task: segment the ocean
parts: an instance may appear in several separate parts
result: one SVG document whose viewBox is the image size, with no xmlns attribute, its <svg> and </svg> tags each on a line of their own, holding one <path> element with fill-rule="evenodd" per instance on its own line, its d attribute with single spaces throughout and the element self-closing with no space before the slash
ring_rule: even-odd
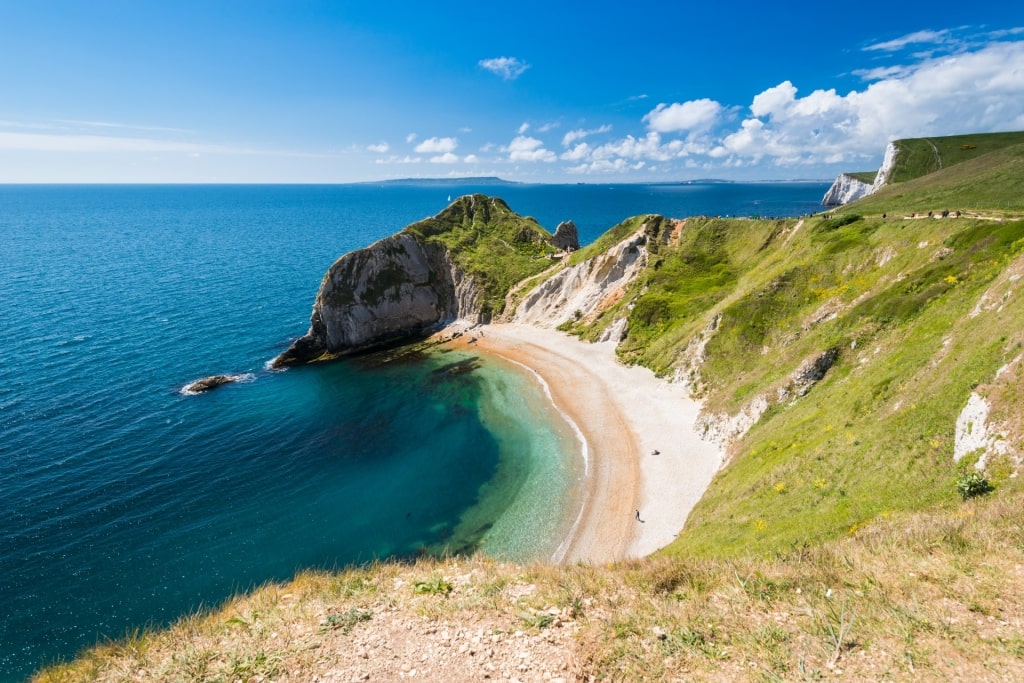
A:
<svg viewBox="0 0 1024 683">
<path fill-rule="evenodd" d="M 305 330 L 320 278 L 336 258 L 445 208 L 450 198 L 476 191 L 496 195 L 552 231 L 561 220 L 574 219 L 584 244 L 636 213 L 789 216 L 814 212 L 829 183 L 797 183 L 658 185 L 474 185 L 441 183 L 320 186 L 0 186 L 0 683 L 23 680 L 40 665 L 75 656 L 80 649 L 146 626 L 160 625 L 265 582 L 287 579 L 303 569 L 339 567 L 375 559 L 478 548 L 512 560 L 551 557 L 565 533 L 565 511 L 549 501 L 574 501 L 579 483 L 579 444 L 531 378 L 501 361 L 464 352 L 368 357 L 272 373 L 265 364 Z M 245 380 L 196 397 L 180 392 L 185 383 L 215 373 L 244 373 Z"/>
</svg>

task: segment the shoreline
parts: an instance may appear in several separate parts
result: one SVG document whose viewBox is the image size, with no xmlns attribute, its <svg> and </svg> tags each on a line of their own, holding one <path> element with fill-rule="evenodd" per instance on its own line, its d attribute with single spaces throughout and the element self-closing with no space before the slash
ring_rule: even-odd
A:
<svg viewBox="0 0 1024 683">
<path fill-rule="evenodd" d="M 481 352 L 497 356 L 528 369 L 556 409 L 583 440 L 586 471 L 582 508 L 552 559 L 555 563 L 606 562 L 642 557 L 670 544 L 682 528 L 690 511 L 702 495 L 723 459 L 719 448 L 700 439 L 693 428 L 700 404 L 686 395 L 684 388 L 659 379 L 646 368 L 625 366 L 615 356 L 613 342 L 592 344 L 555 330 L 519 324 L 494 324 L 470 328 L 454 343 L 461 347 L 476 346 Z"/>
</svg>

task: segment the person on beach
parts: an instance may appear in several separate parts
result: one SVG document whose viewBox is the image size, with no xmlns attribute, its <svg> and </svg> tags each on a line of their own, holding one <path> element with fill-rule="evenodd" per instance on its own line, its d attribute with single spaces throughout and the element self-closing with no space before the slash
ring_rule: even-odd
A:
<svg viewBox="0 0 1024 683">
<path fill-rule="evenodd" d="M 637 521 L 643 523 L 643 521 L 640 516 L 640 512 L 637 508 L 635 512 L 635 517 Z"/>
</svg>

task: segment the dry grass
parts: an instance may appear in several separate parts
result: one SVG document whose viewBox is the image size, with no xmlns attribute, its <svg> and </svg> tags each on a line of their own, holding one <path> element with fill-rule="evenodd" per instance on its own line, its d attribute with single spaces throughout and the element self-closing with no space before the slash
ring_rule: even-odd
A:
<svg viewBox="0 0 1024 683">
<path fill-rule="evenodd" d="M 855 680 L 1022 680 L 1024 665 L 1024 494 L 1005 488 L 997 497 L 969 501 L 954 511 L 882 518 L 860 528 L 847 538 L 769 558 L 705 559 L 654 558 L 608 567 L 498 564 L 482 558 L 380 565 L 332 574 L 307 572 L 288 584 L 267 586 L 212 613 L 188 617 L 166 631 L 143 634 L 84 653 L 77 661 L 39 673 L 37 682 L 106 681 L 229 681 L 398 680 L 414 675 L 425 680 L 501 679 L 548 680 L 814 680 L 838 677 Z"/>
</svg>

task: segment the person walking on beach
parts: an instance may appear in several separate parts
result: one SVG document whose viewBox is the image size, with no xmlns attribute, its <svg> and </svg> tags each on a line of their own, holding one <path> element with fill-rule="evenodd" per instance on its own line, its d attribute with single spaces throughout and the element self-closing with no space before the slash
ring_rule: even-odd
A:
<svg viewBox="0 0 1024 683">
<path fill-rule="evenodd" d="M 640 512 L 637 508 L 635 512 L 635 517 L 637 521 L 643 523 L 643 521 L 640 516 Z"/>
</svg>

